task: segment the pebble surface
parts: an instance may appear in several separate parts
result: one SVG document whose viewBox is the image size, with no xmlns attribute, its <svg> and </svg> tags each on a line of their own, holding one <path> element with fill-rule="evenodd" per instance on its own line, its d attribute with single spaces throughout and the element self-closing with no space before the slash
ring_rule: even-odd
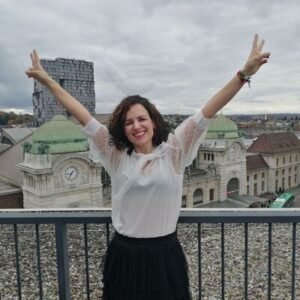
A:
<svg viewBox="0 0 300 300">
<path fill-rule="evenodd" d="M 244 225 L 240 224 L 224 224 L 224 261 L 225 299 L 239 300 L 245 299 L 245 248 Z M 221 224 L 201 224 L 201 289 L 202 299 L 209 300 L 216 300 L 221 299 L 222 288 L 221 283 L 222 274 L 221 243 Z M 268 224 L 248 224 L 248 300 L 268 299 Z M 277 300 L 291 299 L 292 267 L 292 224 L 273 224 L 272 229 L 272 278 L 271 282 L 272 292 L 271 299 Z M 22 299 L 29 300 L 39 299 L 39 277 L 37 265 L 36 237 L 35 226 L 31 225 L 18 225 L 18 245 Z M 68 233 L 71 299 L 78 300 L 87 299 L 86 263 L 84 234 L 83 225 L 68 225 Z M 12 225 L 1 225 L 0 232 L 0 300 L 18 299 L 18 291 L 15 252 L 15 246 L 14 229 Z M 58 299 L 58 293 L 54 225 L 39 225 L 40 247 L 40 259 L 43 299 L 51 300 Z M 103 264 L 101 262 L 107 246 L 105 225 L 88 224 L 88 256 L 90 295 L 91 300 L 101 299 L 102 288 L 101 277 Z M 194 299 L 199 299 L 198 258 L 198 224 L 178 224 L 178 234 L 188 262 L 191 291 Z M 297 230 L 296 247 L 296 291 L 295 299 L 300 299 L 299 280 L 299 266 L 297 258 L 300 248 L 300 236 Z"/>
</svg>

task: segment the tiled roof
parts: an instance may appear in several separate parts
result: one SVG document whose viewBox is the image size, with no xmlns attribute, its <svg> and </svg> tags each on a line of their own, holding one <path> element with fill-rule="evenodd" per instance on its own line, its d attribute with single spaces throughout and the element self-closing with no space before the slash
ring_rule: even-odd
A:
<svg viewBox="0 0 300 300">
<path fill-rule="evenodd" d="M 297 150 L 300 150 L 300 140 L 293 133 L 289 132 L 279 132 L 277 133 L 263 134 L 258 137 L 249 148 L 247 152 L 254 153 L 278 153 L 289 152 Z"/>
<path fill-rule="evenodd" d="M 268 166 L 264 159 L 261 155 L 254 155 L 252 156 L 247 156 L 246 158 L 246 162 L 247 170 L 254 170 L 264 168 L 268 168 Z"/>
</svg>

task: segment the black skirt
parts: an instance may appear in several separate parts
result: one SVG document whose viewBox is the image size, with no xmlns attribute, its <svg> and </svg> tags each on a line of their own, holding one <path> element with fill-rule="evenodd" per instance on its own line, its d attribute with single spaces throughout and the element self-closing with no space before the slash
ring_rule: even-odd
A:
<svg viewBox="0 0 300 300">
<path fill-rule="evenodd" d="M 108 247 L 104 263 L 103 280 L 103 300 L 191 300 L 189 285 L 187 263 L 181 246 L 177 238 L 177 232 L 165 236 L 154 238 L 133 238 L 124 236 L 116 232 Z"/>
</svg>

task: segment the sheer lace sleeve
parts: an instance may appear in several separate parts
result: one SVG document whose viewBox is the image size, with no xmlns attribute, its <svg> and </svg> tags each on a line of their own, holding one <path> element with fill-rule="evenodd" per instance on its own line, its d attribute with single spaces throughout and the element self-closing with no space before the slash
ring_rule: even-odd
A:
<svg viewBox="0 0 300 300">
<path fill-rule="evenodd" d="M 190 117 L 183 121 L 183 123 L 176 128 L 174 134 L 169 136 L 168 143 L 179 150 L 177 153 L 174 150 L 172 159 L 176 170 L 178 167 L 183 168 L 190 165 L 193 161 L 196 156 L 201 143 L 204 140 L 206 133 L 209 119 L 204 117 L 200 109 L 200 112 Z"/>
<path fill-rule="evenodd" d="M 107 127 L 97 121 L 96 119 L 92 118 L 82 129 L 84 133 L 88 135 L 89 139 L 90 152 L 89 154 L 90 158 L 94 161 L 99 161 L 104 167 L 109 174 L 110 175 L 116 170 L 119 164 L 121 156 L 121 151 L 119 151 L 112 145 L 110 145 L 110 136 Z"/>
</svg>

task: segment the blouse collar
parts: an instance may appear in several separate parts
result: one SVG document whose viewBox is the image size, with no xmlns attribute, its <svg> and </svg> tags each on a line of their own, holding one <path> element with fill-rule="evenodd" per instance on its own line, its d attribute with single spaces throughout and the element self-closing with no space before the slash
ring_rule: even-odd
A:
<svg viewBox="0 0 300 300">
<path fill-rule="evenodd" d="M 168 149 L 168 144 L 167 144 L 164 142 L 163 141 L 160 145 L 154 148 L 153 152 L 145 154 L 143 153 L 137 153 L 134 149 L 132 152 L 132 157 L 138 159 L 143 158 L 148 159 L 152 159 L 156 157 L 160 157 L 165 155 L 167 153 Z"/>
</svg>

